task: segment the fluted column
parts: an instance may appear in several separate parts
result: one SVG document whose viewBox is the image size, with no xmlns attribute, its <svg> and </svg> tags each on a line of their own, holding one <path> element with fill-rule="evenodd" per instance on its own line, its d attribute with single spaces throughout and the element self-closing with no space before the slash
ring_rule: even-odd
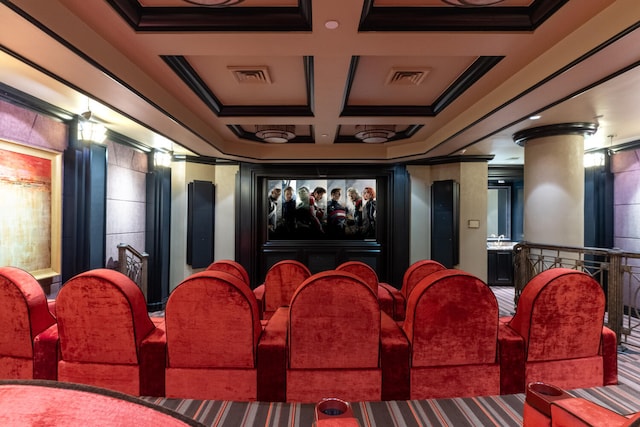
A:
<svg viewBox="0 0 640 427">
<path fill-rule="evenodd" d="M 590 123 L 563 123 L 526 129 L 515 134 L 514 141 L 525 148 L 524 181 L 524 239 L 528 242 L 569 246 L 584 246 L 584 136 L 595 133 L 597 125 Z"/>
</svg>

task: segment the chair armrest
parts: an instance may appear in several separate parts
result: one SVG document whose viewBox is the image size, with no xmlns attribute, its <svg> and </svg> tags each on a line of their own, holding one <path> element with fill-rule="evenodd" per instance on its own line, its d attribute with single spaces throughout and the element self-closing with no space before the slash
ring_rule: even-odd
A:
<svg viewBox="0 0 640 427">
<path fill-rule="evenodd" d="M 381 312 L 381 359 L 382 381 L 382 400 L 406 400 L 410 399 L 410 344 L 404 332 L 394 320 L 384 312 Z"/>
<path fill-rule="evenodd" d="M 380 281 L 379 286 L 386 290 L 392 297 L 394 301 L 394 320 L 404 320 L 406 313 L 406 301 L 404 296 L 401 291 L 389 284 Z"/>
<path fill-rule="evenodd" d="M 618 384 L 618 369 L 617 346 L 617 340 L 616 333 L 607 327 L 603 327 L 600 353 L 603 357 L 603 385 L 613 385 Z"/>
<path fill-rule="evenodd" d="M 57 323 L 55 323 L 43 331 L 34 338 L 33 347 L 33 355 L 34 359 L 33 368 L 33 379 L 57 380 L 57 370 L 59 355 L 59 340 Z"/>
<path fill-rule="evenodd" d="M 264 296 L 265 290 L 265 286 L 266 285 L 262 284 L 253 289 L 253 292 L 257 300 L 261 318 L 262 320 L 265 307 Z"/>
<path fill-rule="evenodd" d="M 288 364 L 287 355 L 287 334 L 289 311 L 289 307 L 280 307 L 270 318 L 263 331 L 258 344 L 257 359 L 257 401 L 263 401 L 282 402 L 286 401 L 286 369 Z"/>
<path fill-rule="evenodd" d="M 602 427 L 614 427 L 627 425 L 629 419 L 608 409 L 587 400 L 580 398 L 572 398 L 556 401 L 551 406 L 551 426 Z"/>
<path fill-rule="evenodd" d="M 500 366 L 500 394 L 512 394 L 525 392 L 525 368 L 526 364 L 525 343 L 524 339 L 506 323 L 500 322 L 498 330 L 498 354 Z"/>
<path fill-rule="evenodd" d="M 165 371 L 167 362 L 166 353 L 166 334 L 163 328 L 157 327 L 152 331 L 141 342 L 139 350 L 139 370 L 140 392 L 141 396 L 154 396 L 158 397 L 165 396 Z"/>
</svg>

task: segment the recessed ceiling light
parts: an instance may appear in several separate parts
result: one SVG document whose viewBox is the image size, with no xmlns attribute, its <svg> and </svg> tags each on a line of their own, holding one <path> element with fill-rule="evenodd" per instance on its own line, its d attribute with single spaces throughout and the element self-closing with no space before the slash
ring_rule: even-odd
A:
<svg viewBox="0 0 640 427">
<path fill-rule="evenodd" d="M 339 22 L 335 20 L 329 20 L 325 22 L 325 28 L 333 30 L 339 27 Z"/>
<path fill-rule="evenodd" d="M 539 115 L 533 115 L 528 118 L 531 120 L 537 120 L 541 118 L 541 116 Z"/>
</svg>

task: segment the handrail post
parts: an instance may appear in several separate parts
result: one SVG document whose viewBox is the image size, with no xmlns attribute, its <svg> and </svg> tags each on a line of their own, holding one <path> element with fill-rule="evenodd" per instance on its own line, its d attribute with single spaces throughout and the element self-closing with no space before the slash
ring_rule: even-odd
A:
<svg viewBox="0 0 640 427">
<path fill-rule="evenodd" d="M 607 291 L 608 326 L 616 333 L 618 343 L 620 342 L 622 330 L 624 312 L 623 289 L 623 284 L 622 251 L 618 249 L 613 249 L 609 251 L 609 260 L 610 264 Z"/>
</svg>

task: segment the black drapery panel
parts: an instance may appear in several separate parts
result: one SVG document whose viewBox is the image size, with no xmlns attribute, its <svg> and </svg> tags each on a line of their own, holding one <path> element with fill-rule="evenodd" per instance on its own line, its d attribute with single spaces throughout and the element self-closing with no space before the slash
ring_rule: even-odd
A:
<svg viewBox="0 0 640 427">
<path fill-rule="evenodd" d="M 171 169 L 164 167 L 154 167 L 153 162 L 153 156 L 150 156 L 149 172 L 146 177 L 146 239 L 145 246 L 149 255 L 148 268 L 147 307 L 151 311 L 163 309 L 169 293 L 170 243 L 171 199 Z"/>
<path fill-rule="evenodd" d="M 610 170 L 610 155 L 605 151 L 605 160 L 604 165 L 585 168 L 585 192 L 584 215 L 584 245 L 589 247 L 612 248 L 614 243 L 613 238 L 613 175 Z"/>
<path fill-rule="evenodd" d="M 62 269 L 62 279 L 63 283 L 78 274 L 92 269 L 104 267 L 106 252 L 106 192 L 107 170 L 107 151 L 105 145 L 95 144 L 77 140 L 77 121 L 72 121 L 69 127 L 70 142 L 63 156 L 64 169 L 63 184 Z"/>
</svg>

